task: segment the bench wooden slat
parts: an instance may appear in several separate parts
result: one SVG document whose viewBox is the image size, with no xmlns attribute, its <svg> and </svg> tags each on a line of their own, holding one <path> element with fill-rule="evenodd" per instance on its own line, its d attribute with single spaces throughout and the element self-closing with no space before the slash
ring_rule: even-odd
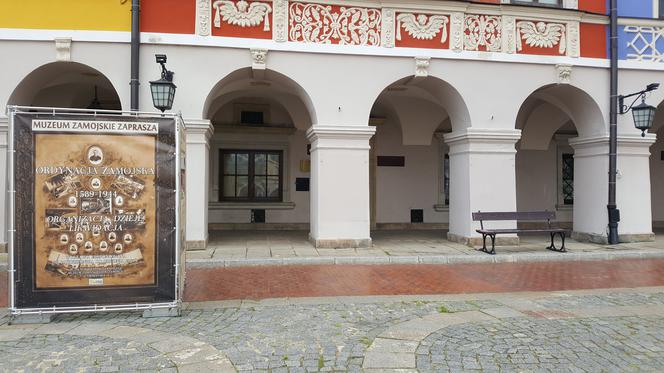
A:
<svg viewBox="0 0 664 373">
<path fill-rule="evenodd" d="M 483 246 L 481 250 L 490 254 L 495 254 L 495 243 L 496 235 L 501 234 L 540 233 L 549 233 L 551 236 L 551 244 L 546 249 L 557 251 L 565 252 L 565 236 L 570 230 L 551 226 L 551 220 L 555 220 L 555 211 L 549 211 L 511 212 L 483 212 L 479 211 L 471 214 L 473 221 L 479 221 L 481 226 L 476 232 L 482 234 Z M 502 221 L 547 221 L 549 228 L 543 228 L 525 229 L 511 228 L 488 229 L 484 227 L 484 221 Z M 554 239 L 556 235 L 561 236 L 562 244 L 559 249 L 555 247 Z M 491 237 L 491 250 L 489 251 L 486 246 L 486 238 Z"/>
<path fill-rule="evenodd" d="M 492 220 L 516 220 L 520 221 L 537 220 L 551 220 L 555 219 L 555 211 L 531 211 L 529 212 L 480 212 L 472 213 L 473 221 Z"/>
<path fill-rule="evenodd" d="M 516 233 L 514 234 L 521 233 L 540 233 L 563 232 L 569 232 L 569 229 L 559 228 L 553 228 L 549 229 L 479 229 L 475 232 L 486 234 L 507 234 Z"/>
</svg>

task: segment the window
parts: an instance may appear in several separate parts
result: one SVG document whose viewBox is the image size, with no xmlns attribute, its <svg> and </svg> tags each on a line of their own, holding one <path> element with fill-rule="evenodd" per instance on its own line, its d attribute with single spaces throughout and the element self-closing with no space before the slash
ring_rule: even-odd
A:
<svg viewBox="0 0 664 373">
<path fill-rule="evenodd" d="M 221 189 L 220 201 L 265 202 L 281 202 L 283 194 L 282 183 L 283 167 L 282 163 L 283 155 L 282 151 L 234 150 L 221 150 L 221 158 L 220 183 Z"/>
<path fill-rule="evenodd" d="M 242 124 L 257 125 L 264 124 L 264 113 L 261 111 L 243 111 L 245 110 L 241 111 L 240 119 L 240 123 Z"/>
<path fill-rule="evenodd" d="M 574 201 L 574 154 L 562 154 L 562 193 L 563 201 L 564 205 L 573 205 Z"/>
<path fill-rule="evenodd" d="M 534 5 L 545 6 L 558 7 L 562 7 L 562 0 L 512 0 L 511 3 L 517 5 Z"/>
<path fill-rule="evenodd" d="M 664 18 L 664 0 L 657 0 L 656 7 L 658 4 L 658 11 L 657 11 L 659 19 L 660 18 Z"/>
</svg>

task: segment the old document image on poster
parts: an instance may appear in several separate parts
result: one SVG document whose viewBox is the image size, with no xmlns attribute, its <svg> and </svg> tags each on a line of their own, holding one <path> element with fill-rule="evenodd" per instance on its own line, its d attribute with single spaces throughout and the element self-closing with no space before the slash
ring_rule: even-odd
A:
<svg viewBox="0 0 664 373">
<path fill-rule="evenodd" d="M 145 123 L 141 124 L 103 121 L 55 121 L 33 120 L 32 126 L 35 133 L 35 283 L 37 289 L 83 287 L 149 285 L 155 283 L 156 229 L 156 165 L 155 159 L 157 123 Z"/>
</svg>

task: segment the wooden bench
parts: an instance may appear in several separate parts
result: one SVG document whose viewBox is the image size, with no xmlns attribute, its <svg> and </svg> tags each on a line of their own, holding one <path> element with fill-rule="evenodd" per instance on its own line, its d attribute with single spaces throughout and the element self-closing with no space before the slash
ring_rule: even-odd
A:
<svg viewBox="0 0 664 373">
<path fill-rule="evenodd" d="M 555 218 L 555 212 L 551 211 L 515 212 L 478 212 L 472 214 L 473 221 L 479 221 L 481 228 L 475 231 L 483 235 L 483 246 L 480 250 L 489 254 L 495 254 L 495 241 L 496 235 L 503 234 L 528 234 L 549 233 L 551 238 L 551 245 L 545 248 L 547 249 L 559 252 L 566 252 L 565 245 L 565 237 L 569 230 L 551 226 L 551 220 Z M 512 229 L 489 229 L 484 227 L 484 221 L 546 221 L 548 228 L 520 229 L 516 228 Z M 556 248 L 554 241 L 556 235 L 560 236 L 562 243 L 561 248 Z M 486 240 L 487 236 L 491 238 L 492 246 L 490 252 L 486 246 Z"/>
</svg>

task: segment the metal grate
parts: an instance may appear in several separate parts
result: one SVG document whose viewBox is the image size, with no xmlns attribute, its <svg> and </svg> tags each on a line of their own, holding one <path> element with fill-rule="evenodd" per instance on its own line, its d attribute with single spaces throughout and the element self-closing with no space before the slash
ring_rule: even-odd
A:
<svg viewBox="0 0 664 373">
<path fill-rule="evenodd" d="M 572 205 L 574 202 L 574 158 L 573 154 L 562 154 L 562 188 L 563 200 L 565 205 Z"/>
</svg>

